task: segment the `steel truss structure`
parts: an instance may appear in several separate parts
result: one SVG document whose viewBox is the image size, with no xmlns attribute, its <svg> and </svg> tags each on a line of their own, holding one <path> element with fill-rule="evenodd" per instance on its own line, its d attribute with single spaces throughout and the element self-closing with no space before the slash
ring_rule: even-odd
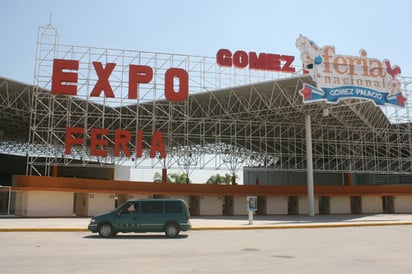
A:
<svg viewBox="0 0 412 274">
<path fill-rule="evenodd" d="M 335 104 L 317 103 L 303 104 L 299 91 L 305 83 L 314 84 L 309 76 L 223 68 L 216 66 L 215 58 L 205 57 L 67 46 L 59 44 L 57 31 L 52 25 L 39 28 L 34 86 L 11 91 L 7 79 L 0 81 L 1 118 L 10 122 L 5 127 L 10 130 L 16 127 L 16 121 L 22 121 L 19 129 L 29 128 L 29 140 L 21 142 L 3 140 L 0 150 L 11 154 L 18 144 L 27 155 L 27 174 L 49 175 L 53 165 L 78 166 L 99 166 L 132 164 L 136 167 L 168 168 L 179 166 L 188 173 L 193 169 L 224 168 L 235 174 L 244 166 L 258 166 L 287 171 L 306 171 L 305 116 L 310 114 L 312 122 L 313 169 L 317 172 L 340 172 L 386 174 L 412 174 L 412 136 L 410 111 L 411 99 L 409 85 L 412 79 L 407 77 L 401 77 L 404 96 L 408 99 L 404 109 L 389 107 L 381 108 L 366 100 L 348 100 Z M 54 58 L 79 60 L 78 96 L 51 95 L 51 77 Z M 190 75 L 188 100 L 182 102 L 171 102 L 164 98 L 164 72 L 171 67 L 184 68 Z M 92 64 L 93 61 L 117 64 L 109 80 L 117 98 L 90 97 L 90 92 L 97 80 Z M 149 84 L 140 85 L 138 100 L 127 99 L 128 68 L 130 64 L 148 65 L 154 68 L 153 80 Z M 131 140 L 136 140 L 136 131 L 143 131 L 143 156 L 138 158 L 135 152 L 137 143 L 129 142 L 132 157 L 114 156 L 115 129 L 127 129 L 132 135 Z M 104 128 L 110 131 L 105 137 L 108 141 L 108 157 L 91 156 L 89 152 L 90 132 L 92 128 Z M 66 127 L 84 127 L 85 142 L 81 145 L 74 146 L 70 155 L 64 153 Z M 163 160 L 158 153 L 154 159 L 148 157 L 154 130 L 162 132 L 167 155 Z"/>
</svg>

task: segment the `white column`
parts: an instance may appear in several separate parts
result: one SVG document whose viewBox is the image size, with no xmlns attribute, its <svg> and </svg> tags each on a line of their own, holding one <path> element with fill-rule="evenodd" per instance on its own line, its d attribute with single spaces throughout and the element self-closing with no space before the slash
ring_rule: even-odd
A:
<svg viewBox="0 0 412 274">
<path fill-rule="evenodd" d="M 312 148 L 311 119 L 310 115 L 306 115 L 305 119 L 306 137 L 306 145 L 307 167 L 307 172 L 308 202 L 309 216 L 314 216 L 315 214 L 314 201 L 314 193 L 313 172 L 313 163 Z"/>
</svg>

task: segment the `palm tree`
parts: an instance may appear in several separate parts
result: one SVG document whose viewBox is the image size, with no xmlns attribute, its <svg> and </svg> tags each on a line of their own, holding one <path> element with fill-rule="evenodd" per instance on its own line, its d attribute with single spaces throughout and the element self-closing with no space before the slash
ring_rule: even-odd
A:
<svg viewBox="0 0 412 274">
<path fill-rule="evenodd" d="M 173 183 L 190 183 L 190 181 L 188 175 L 185 173 L 173 173 L 170 175 L 170 179 L 171 177 Z"/>
<path fill-rule="evenodd" d="M 226 174 L 223 176 L 220 175 L 220 174 L 217 174 L 213 175 L 207 180 L 206 184 L 223 184 L 227 185 L 231 183 L 231 174 Z"/>
<path fill-rule="evenodd" d="M 159 172 L 155 172 L 154 177 L 154 182 L 157 183 L 161 183 L 162 181 L 162 174 Z M 170 183 L 171 181 L 170 176 L 168 173 L 167 178 L 167 182 Z"/>
<path fill-rule="evenodd" d="M 186 173 L 173 173 L 167 175 L 167 183 L 190 183 L 190 181 Z M 154 177 L 154 182 L 158 183 L 162 182 L 162 174 L 158 172 L 155 172 Z"/>
</svg>

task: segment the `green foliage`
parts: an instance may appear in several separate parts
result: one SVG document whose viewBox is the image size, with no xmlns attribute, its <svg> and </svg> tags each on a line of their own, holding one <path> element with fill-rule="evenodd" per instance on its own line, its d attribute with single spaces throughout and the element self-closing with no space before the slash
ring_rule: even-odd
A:
<svg viewBox="0 0 412 274">
<path fill-rule="evenodd" d="M 207 181 L 206 184 L 218 184 L 227 185 L 231 184 L 232 179 L 232 175 L 227 173 L 223 176 L 219 174 L 212 175 Z"/>
<path fill-rule="evenodd" d="M 188 180 L 188 177 L 186 173 L 172 173 L 167 175 L 167 183 L 179 183 L 183 184 L 190 183 L 190 180 Z M 154 182 L 162 182 L 162 174 L 158 172 L 157 171 L 154 175 Z"/>
</svg>

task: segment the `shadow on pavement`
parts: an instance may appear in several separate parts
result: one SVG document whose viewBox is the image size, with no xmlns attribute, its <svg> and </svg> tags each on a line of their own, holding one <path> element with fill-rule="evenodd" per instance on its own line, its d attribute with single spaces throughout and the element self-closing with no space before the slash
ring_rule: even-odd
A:
<svg viewBox="0 0 412 274">
<path fill-rule="evenodd" d="M 160 234 L 148 234 L 150 235 L 144 234 L 119 234 L 115 236 L 108 238 L 103 238 L 96 234 L 91 234 L 93 235 L 89 235 L 82 237 L 85 239 L 91 239 L 112 240 L 139 240 L 152 239 L 167 240 L 180 239 L 184 239 L 188 238 L 188 235 L 178 235 L 177 237 L 173 238 L 169 238 L 164 235 Z"/>
</svg>

